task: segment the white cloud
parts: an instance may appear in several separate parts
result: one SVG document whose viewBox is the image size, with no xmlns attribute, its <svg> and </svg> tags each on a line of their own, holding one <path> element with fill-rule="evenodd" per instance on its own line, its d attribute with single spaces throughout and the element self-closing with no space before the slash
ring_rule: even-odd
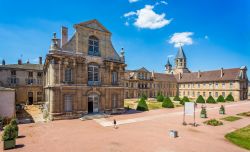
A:
<svg viewBox="0 0 250 152">
<path fill-rule="evenodd" d="M 127 17 L 134 16 L 135 14 L 136 18 L 134 24 L 135 26 L 139 28 L 152 29 L 156 29 L 161 28 L 169 24 L 170 24 L 171 20 L 166 19 L 165 16 L 166 16 L 165 13 L 159 14 L 158 14 L 153 10 L 154 8 L 154 6 L 150 5 L 145 5 L 145 7 L 141 9 L 136 11 L 137 12 L 129 12 L 125 14 L 124 13 L 124 17 Z"/>
<path fill-rule="evenodd" d="M 127 26 L 129 26 L 129 22 L 126 21 L 124 24 Z"/>
<path fill-rule="evenodd" d="M 204 38 L 207 40 L 209 39 L 209 38 L 206 34 Z"/>
<path fill-rule="evenodd" d="M 129 0 L 129 4 L 130 3 L 138 2 L 140 0 Z"/>
<path fill-rule="evenodd" d="M 184 46 L 182 45 L 192 45 L 193 43 L 193 41 L 191 37 L 193 34 L 193 32 L 183 32 L 181 33 L 174 33 L 171 37 L 169 41 L 170 44 L 174 44 L 174 47 L 179 47 L 180 45 Z"/>
<path fill-rule="evenodd" d="M 170 58 L 174 57 L 174 55 L 169 55 L 166 57 Z"/>
<path fill-rule="evenodd" d="M 136 12 L 131 11 L 131 12 L 126 13 L 122 16 L 127 17 L 134 15 L 136 15 Z"/>
<path fill-rule="evenodd" d="M 161 1 L 159 2 L 166 5 L 169 4 L 165 1 Z"/>
</svg>

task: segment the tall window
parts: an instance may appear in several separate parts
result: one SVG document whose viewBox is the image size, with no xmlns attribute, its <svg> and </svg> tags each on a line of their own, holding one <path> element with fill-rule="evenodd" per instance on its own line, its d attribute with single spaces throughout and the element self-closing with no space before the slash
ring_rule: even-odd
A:
<svg viewBox="0 0 250 152">
<path fill-rule="evenodd" d="M 118 77 L 117 72 L 113 71 L 115 72 L 112 72 L 112 84 L 117 84 L 118 80 Z"/>
<path fill-rule="evenodd" d="M 16 71 L 12 70 L 11 72 L 11 76 L 16 76 Z"/>
<path fill-rule="evenodd" d="M 98 38 L 94 37 L 96 36 L 91 36 L 89 37 L 88 50 L 88 54 L 90 55 L 99 56 L 100 55 L 99 52 L 99 42 Z"/>
<path fill-rule="evenodd" d="M 65 82 L 71 82 L 72 80 L 72 69 L 70 68 L 66 68 L 65 71 Z"/>
<path fill-rule="evenodd" d="M 33 72 L 29 72 L 28 75 L 29 77 L 33 77 Z"/>
<path fill-rule="evenodd" d="M 233 82 L 230 82 L 230 89 L 234 88 L 233 87 Z"/>
<path fill-rule="evenodd" d="M 112 108 L 118 108 L 118 98 L 117 94 L 113 94 L 112 97 Z"/>
<path fill-rule="evenodd" d="M 89 65 L 88 68 L 88 80 L 89 84 L 94 84 L 95 82 L 99 82 L 99 69 L 97 65 Z"/>
</svg>

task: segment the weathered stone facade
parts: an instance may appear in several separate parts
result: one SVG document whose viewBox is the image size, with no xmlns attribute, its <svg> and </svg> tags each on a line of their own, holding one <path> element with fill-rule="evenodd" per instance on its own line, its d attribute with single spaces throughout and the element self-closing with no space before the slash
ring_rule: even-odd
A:
<svg viewBox="0 0 250 152">
<path fill-rule="evenodd" d="M 0 86 L 7 87 L 15 89 L 16 103 L 31 104 L 35 104 L 44 102 L 43 95 L 43 70 L 42 59 L 40 56 L 40 63 L 38 64 L 24 63 L 19 59 L 18 64 L 5 64 L 5 63 L 4 59 L 2 65 L 0 65 L 0 76 L 1 74 L 0 81 Z"/>
<path fill-rule="evenodd" d="M 126 65 L 124 59 L 124 52 L 121 52 L 121 56 L 117 54 L 112 45 L 111 38 L 111 33 L 96 20 L 90 21 L 74 25 L 76 31 L 73 37 L 61 47 L 59 40 L 54 36 L 50 50 L 44 65 L 45 77 L 45 99 L 48 104 L 48 108 L 50 119 L 59 119 L 80 117 L 84 114 L 100 112 L 111 113 L 118 113 L 123 111 L 124 99 L 124 86 L 123 88 L 124 74 Z M 62 37 L 63 42 L 65 42 L 64 37 Z M 66 36 L 64 32 L 62 36 Z"/>
</svg>

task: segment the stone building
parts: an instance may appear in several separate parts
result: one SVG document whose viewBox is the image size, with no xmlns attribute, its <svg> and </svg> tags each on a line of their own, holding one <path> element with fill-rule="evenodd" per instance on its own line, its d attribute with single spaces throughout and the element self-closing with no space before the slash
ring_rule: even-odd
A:
<svg viewBox="0 0 250 152">
<path fill-rule="evenodd" d="M 46 57 L 44 66 L 45 78 L 45 99 L 47 103 L 49 115 L 50 119 L 54 119 L 75 118 L 80 117 L 84 114 L 95 113 L 99 112 L 116 113 L 123 111 L 124 99 L 124 89 L 123 85 L 125 68 L 126 67 L 123 49 L 120 55 L 115 51 L 111 41 L 111 33 L 102 25 L 96 20 L 92 20 L 74 25 L 75 32 L 71 39 L 68 40 L 68 30 L 66 27 L 62 27 L 61 41 L 56 38 L 56 34 L 54 34 L 49 52 Z"/>
<path fill-rule="evenodd" d="M 5 118 L 11 118 L 15 117 L 15 89 L 8 88 L 2 87 L 0 87 L 0 117 Z"/>
<path fill-rule="evenodd" d="M 243 66 L 240 68 L 225 69 L 221 68 L 220 70 L 190 72 L 187 67 L 187 59 L 182 47 L 180 47 L 176 56 L 175 61 L 175 66 L 174 70 L 169 62 L 166 66 L 166 73 L 173 73 L 178 83 L 178 93 L 180 97 L 186 96 L 190 98 L 195 99 L 201 94 L 205 99 L 212 95 L 216 99 L 221 95 L 225 97 L 229 94 L 233 95 L 236 101 L 243 100 L 247 99 L 248 90 L 248 86 L 247 67 Z"/>
<path fill-rule="evenodd" d="M 2 62 L 2 65 L 0 65 L 0 76 L 1 74 L 0 81 L 0 86 L 15 89 L 16 98 L 16 103 L 32 104 L 36 104 L 42 102 L 43 102 L 43 72 L 42 57 L 39 57 L 39 64 L 32 64 L 28 62 L 23 64 L 21 59 L 19 59 L 17 64 L 6 64 L 4 59 Z"/>
<path fill-rule="evenodd" d="M 168 96 L 175 96 L 177 92 L 177 82 L 174 76 L 175 75 L 161 73 L 149 72 L 146 68 L 142 68 L 137 70 L 127 70 L 125 73 L 125 79 L 124 83 L 125 91 L 125 98 L 137 98 L 143 95 L 144 94 L 148 97 L 153 98 L 151 97 L 156 97 L 159 92 L 163 95 Z"/>
</svg>

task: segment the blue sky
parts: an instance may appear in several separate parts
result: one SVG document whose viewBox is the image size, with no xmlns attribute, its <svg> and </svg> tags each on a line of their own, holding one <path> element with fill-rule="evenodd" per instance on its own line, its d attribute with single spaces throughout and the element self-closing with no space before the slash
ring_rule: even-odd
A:
<svg viewBox="0 0 250 152">
<path fill-rule="evenodd" d="M 38 56 L 45 56 L 48 51 L 53 31 L 59 34 L 61 25 L 69 27 L 70 35 L 74 33 L 73 24 L 93 19 L 97 19 L 108 29 L 112 32 L 112 42 L 118 53 L 123 46 L 125 50 L 126 61 L 128 69 L 137 69 L 143 66 L 150 70 L 160 72 L 164 72 L 164 66 L 169 56 L 172 63 L 177 50 L 175 46 L 178 42 L 182 44 L 188 60 L 188 66 L 191 71 L 202 71 L 222 68 L 230 68 L 239 67 L 243 65 L 250 67 L 250 3 L 246 0 L 191 0 L 187 1 L 183 0 L 100 0 L 62 0 L 58 1 L 52 0 L 35 1 L 27 0 L 23 1 L 17 0 L 0 0 L 0 60 L 5 59 L 7 63 L 16 63 L 19 57 L 24 61 L 29 61 L 36 64 Z"/>
</svg>

